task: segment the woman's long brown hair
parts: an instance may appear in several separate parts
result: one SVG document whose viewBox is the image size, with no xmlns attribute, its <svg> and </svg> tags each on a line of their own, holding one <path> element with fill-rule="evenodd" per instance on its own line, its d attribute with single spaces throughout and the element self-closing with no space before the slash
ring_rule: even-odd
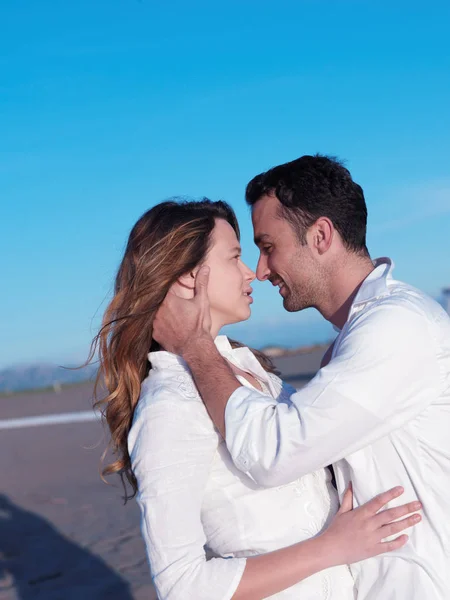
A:
<svg viewBox="0 0 450 600">
<path fill-rule="evenodd" d="M 183 275 L 191 271 L 205 259 L 209 248 L 216 219 L 224 219 L 232 226 L 239 239 L 240 235 L 237 219 L 231 207 L 222 201 L 215 202 L 205 199 L 198 202 L 166 201 L 146 212 L 137 222 L 130 233 L 126 249 L 116 277 L 113 297 L 104 314 L 100 330 L 92 342 L 88 362 L 98 353 L 100 364 L 95 384 L 94 393 L 95 406 L 100 408 L 110 430 L 111 438 L 109 447 L 116 457 L 115 461 L 105 467 L 102 472 L 103 476 L 115 473 L 120 475 L 125 486 L 125 477 L 134 492 L 129 496 L 125 490 L 125 501 L 137 493 L 137 482 L 132 470 L 127 445 L 127 439 L 132 423 L 134 412 L 140 396 L 141 386 L 151 367 L 147 358 L 148 353 L 159 349 L 158 345 L 152 338 L 153 319 L 171 286 Z M 256 356 L 266 370 L 275 371 L 271 362 L 262 352 L 254 351 Z M 242 345 L 230 340 L 232 346 L 237 347 Z"/>
</svg>

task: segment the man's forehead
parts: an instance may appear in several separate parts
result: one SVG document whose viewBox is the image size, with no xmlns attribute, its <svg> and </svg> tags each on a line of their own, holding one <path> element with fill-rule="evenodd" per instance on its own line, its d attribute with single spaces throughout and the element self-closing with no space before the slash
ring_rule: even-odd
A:
<svg viewBox="0 0 450 600">
<path fill-rule="evenodd" d="M 279 208 L 280 204 L 277 198 L 270 196 L 265 196 L 256 202 L 252 209 L 252 220 L 255 237 L 255 242 L 258 237 L 258 241 L 263 241 L 272 235 L 274 235 L 279 227 L 280 216 L 279 215 Z"/>
<path fill-rule="evenodd" d="M 258 218 L 259 218 L 263 215 L 272 216 L 276 216 L 280 203 L 277 197 L 273 194 L 266 194 L 261 197 L 252 207 L 252 214 Z"/>
</svg>

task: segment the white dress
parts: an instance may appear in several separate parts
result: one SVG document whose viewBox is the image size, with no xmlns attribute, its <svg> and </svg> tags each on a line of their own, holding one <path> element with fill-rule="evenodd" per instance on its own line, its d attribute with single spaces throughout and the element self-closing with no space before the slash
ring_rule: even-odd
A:
<svg viewBox="0 0 450 600">
<path fill-rule="evenodd" d="M 224 443 L 209 417 L 186 365 L 181 358 L 166 352 L 149 353 L 152 369 L 144 382 L 128 440 L 132 466 L 138 481 L 139 490 L 137 498 L 142 514 L 142 531 L 152 574 L 159 599 L 167 600 L 230 600 L 237 588 L 245 567 L 246 558 L 279 549 L 312 537 L 323 530 L 337 510 L 338 502 L 329 471 L 325 469 L 309 474 L 287 485 L 274 488 L 263 488 L 235 468 Z M 355 597 L 353 580 L 347 567 L 342 565 L 321 572 L 269 598 L 292 600 L 351 600 Z M 265 387 L 265 391 L 281 402 L 290 402 L 289 397 L 294 391 L 277 377 L 264 371 L 248 348 L 232 349 L 226 336 L 218 336 L 216 345 L 223 356 L 245 372 L 249 372 Z M 217 557 L 206 560 L 204 546 L 208 547 Z M 239 378 L 242 385 L 251 386 L 245 378 Z"/>
</svg>

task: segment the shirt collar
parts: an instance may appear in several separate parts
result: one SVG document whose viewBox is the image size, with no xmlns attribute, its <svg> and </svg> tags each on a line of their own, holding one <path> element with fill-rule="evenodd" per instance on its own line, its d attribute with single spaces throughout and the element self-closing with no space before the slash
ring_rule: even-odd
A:
<svg viewBox="0 0 450 600">
<path fill-rule="evenodd" d="M 229 352 L 231 353 L 233 350 L 228 338 L 226 335 L 219 335 L 215 338 L 214 342 L 217 348 L 220 353 Z"/>
<path fill-rule="evenodd" d="M 393 261 L 387 257 L 384 257 L 373 260 L 374 269 L 363 282 L 352 304 L 352 309 L 356 306 L 370 301 L 382 296 L 389 294 L 387 282 L 388 279 L 392 279 L 392 272 L 395 266 Z"/>
<path fill-rule="evenodd" d="M 276 395 L 276 389 L 272 380 L 253 353 L 249 348 L 245 346 L 234 348 L 232 347 L 228 338 L 226 335 L 220 335 L 215 338 L 214 342 L 220 354 L 229 361 L 245 371 L 248 371 L 266 384 L 273 395 Z M 160 370 L 169 368 L 178 371 L 190 371 L 186 362 L 182 357 L 166 351 L 158 351 L 147 354 L 153 370 Z"/>
<path fill-rule="evenodd" d="M 392 278 L 392 272 L 395 266 L 394 261 L 387 257 L 382 257 L 372 261 L 375 268 L 362 283 L 354 299 L 349 312 L 348 320 L 357 312 L 362 309 L 365 304 L 376 299 L 389 294 L 388 280 Z M 340 334 L 341 329 L 333 325 L 333 329 Z"/>
<path fill-rule="evenodd" d="M 171 366 L 181 366 L 183 370 L 189 369 L 188 368 L 186 361 L 181 357 L 175 354 L 165 351 L 156 351 L 148 353 L 148 359 L 150 362 L 153 369 L 162 369 Z M 222 355 L 231 354 L 233 353 L 233 349 L 226 335 L 220 335 L 215 338 L 214 342 L 218 350 Z"/>
</svg>

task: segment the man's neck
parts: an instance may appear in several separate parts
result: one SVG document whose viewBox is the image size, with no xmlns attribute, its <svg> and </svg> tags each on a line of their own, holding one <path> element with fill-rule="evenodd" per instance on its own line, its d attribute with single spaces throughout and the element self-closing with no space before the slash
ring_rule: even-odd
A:
<svg viewBox="0 0 450 600">
<path fill-rule="evenodd" d="M 327 295 L 317 308 L 325 318 L 335 326 L 341 329 L 347 321 L 350 310 L 356 296 L 360 288 L 370 273 L 374 270 L 374 266 L 370 258 L 351 260 L 335 271 L 328 287 L 327 285 Z"/>
</svg>

